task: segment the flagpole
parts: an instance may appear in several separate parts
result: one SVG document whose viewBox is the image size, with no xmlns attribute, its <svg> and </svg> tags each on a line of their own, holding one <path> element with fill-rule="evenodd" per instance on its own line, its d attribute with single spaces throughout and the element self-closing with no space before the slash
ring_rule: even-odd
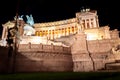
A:
<svg viewBox="0 0 120 80">
<path fill-rule="evenodd" d="M 16 61 L 17 49 L 17 37 L 16 33 L 18 32 L 18 15 L 19 5 L 19 1 L 21 0 L 17 0 L 16 13 L 16 17 L 15 21 L 16 19 L 15 23 L 15 27 L 13 28 L 15 28 L 15 32 L 16 32 L 14 37 L 13 40 L 13 65 L 12 72 L 15 73 L 16 72 L 15 69 L 16 65 Z"/>
</svg>

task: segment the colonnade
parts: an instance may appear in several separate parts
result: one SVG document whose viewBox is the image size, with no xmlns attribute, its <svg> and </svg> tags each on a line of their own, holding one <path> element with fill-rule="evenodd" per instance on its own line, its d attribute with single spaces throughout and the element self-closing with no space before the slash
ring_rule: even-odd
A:
<svg viewBox="0 0 120 80">
<path fill-rule="evenodd" d="M 3 28 L 2 35 L 2 39 L 6 39 L 8 34 L 7 33 L 7 27 L 5 25 Z"/>
<path fill-rule="evenodd" d="M 84 29 L 88 29 L 100 26 L 97 24 L 99 23 L 97 23 L 95 18 L 90 18 L 88 19 L 84 19 L 80 21 L 80 23 Z"/>
<path fill-rule="evenodd" d="M 42 37 L 47 36 L 48 39 L 54 39 L 58 38 L 62 36 L 67 36 L 71 34 L 74 34 L 78 32 L 78 27 L 77 26 L 73 26 L 71 27 L 61 28 L 57 29 L 53 29 L 47 28 L 49 29 L 45 28 L 47 29 L 45 30 L 36 31 L 35 35 L 38 36 Z"/>
</svg>

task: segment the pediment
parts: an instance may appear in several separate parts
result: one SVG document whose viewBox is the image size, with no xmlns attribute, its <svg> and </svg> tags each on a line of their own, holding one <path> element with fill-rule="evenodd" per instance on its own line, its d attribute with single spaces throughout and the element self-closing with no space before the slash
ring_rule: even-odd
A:
<svg viewBox="0 0 120 80">
<path fill-rule="evenodd" d="M 90 12 L 84 12 L 79 15 L 81 16 L 92 16 L 93 14 L 93 16 L 97 14 Z"/>
</svg>

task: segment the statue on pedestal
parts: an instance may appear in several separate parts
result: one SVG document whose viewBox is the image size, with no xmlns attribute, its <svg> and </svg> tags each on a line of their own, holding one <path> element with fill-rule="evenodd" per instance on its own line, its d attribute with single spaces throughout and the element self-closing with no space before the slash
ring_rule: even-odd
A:
<svg viewBox="0 0 120 80">
<path fill-rule="evenodd" d="M 24 35 L 29 36 L 36 34 L 35 33 L 35 29 L 33 28 L 34 22 L 32 15 L 28 16 L 27 14 L 26 16 L 27 20 L 26 23 L 27 23 L 24 27 Z"/>
</svg>

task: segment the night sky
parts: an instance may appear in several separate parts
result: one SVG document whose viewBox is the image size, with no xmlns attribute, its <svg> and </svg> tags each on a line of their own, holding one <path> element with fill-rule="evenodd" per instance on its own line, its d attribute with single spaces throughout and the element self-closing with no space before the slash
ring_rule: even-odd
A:
<svg viewBox="0 0 120 80">
<path fill-rule="evenodd" d="M 34 19 L 35 23 L 42 22 L 54 21 L 59 20 L 67 19 L 75 17 L 75 13 L 80 11 L 83 8 L 90 8 L 92 10 L 97 10 L 98 14 L 98 15 L 100 26 L 109 25 L 111 30 L 116 28 L 120 30 L 120 11 L 119 7 L 120 7 L 118 3 L 119 0 L 2 0 L 4 1 L 0 2 L 0 28 L 2 31 L 2 24 L 3 24 L 9 20 L 13 20 L 13 19 L 16 14 L 17 11 L 19 15 L 27 15 L 32 14 Z"/>
</svg>

